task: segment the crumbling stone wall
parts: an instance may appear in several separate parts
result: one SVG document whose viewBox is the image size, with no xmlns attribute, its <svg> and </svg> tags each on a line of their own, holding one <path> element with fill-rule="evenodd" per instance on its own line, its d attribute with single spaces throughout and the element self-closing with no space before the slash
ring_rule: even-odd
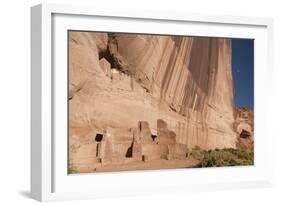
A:
<svg viewBox="0 0 281 206">
<path fill-rule="evenodd" d="M 112 162 L 116 162 L 124 160 L 126 158 L 130 158 L 135 161 L 147 160 L 164 159 L 183 159 L 187 158 L 188 150 L 187 145 L 181 144 L 176 142 L 175 133 L 169 130 L 167 124 L 164 120 L 157 120 L 157 132 L 158 136 L 153 139 L 150 128 L 148 122 L 140 121 L 137 128 L 133 128 L 128 131 L 134 131 L 130 133 L 131 136 L 124 138 L 117 138 L 120 133 L 120 129 L 115 130 L 111 128 L 107 131 L 105 137 L 98 145 L 98 151 L 97 156 L 103 164 L 107 164 Z M 120 134 L 125 134 L 123 132 Z"/>
<path fill-rule="evenodd" d="M 69 149 L 69 164 L 89 167 L 103 158 L 108 159 L 105 154 L 107 150 L 111 152 L 111 162 L 126 155 L 126 159 L 142 159 L 142 143 L 155 146 L 147 146 L 147 158 L 149 158 L 150 147 L 163 148 L 157 145 L 168 145 L 169 156 L 184 158 L 185 149 L 184 145 L 192 149 L 196 144 L 205 149 L 231 147 L 236 147 L 236 134 L 233 127 L 234 120 L 233 93 L 231 66 L 231 44 L 229 39 L 200 37 L 180 37 L 153 35 L 119 34 L 92 32 L 69 32 Z M 94 141 L 95 133 L 112 134 L 112 136 L 99 142 Z M 158 129 L 158 119 L 162 120 L 167 124 Z M 165 149 L 156 149 L 161 156 Z M 150 138 L 152 132 L 154 136 L 157 130 L 157 137 Z M 79 148 L 75 142 L 75 139 L 79 140 Z M 111 150 L 104 145 L 111 144 Z M 101 152 L 97 157 L 97 147 Z M 79 128 L 76 133 L 73 128 Z"/>
</svg>

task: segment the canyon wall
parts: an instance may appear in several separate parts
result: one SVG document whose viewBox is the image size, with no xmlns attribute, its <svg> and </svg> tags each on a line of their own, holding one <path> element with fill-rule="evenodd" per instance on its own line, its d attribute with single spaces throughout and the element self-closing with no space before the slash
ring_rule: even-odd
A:
<svg viewBox="0 0 281 206">
<path fill-rule="evenodd" d="M 252 109 L 246 108 L 236 108 L 235 115 L 236 118 L 235 119 L 234 127 L 238 137 L 236 146 L 241 149 L 253 151 L 254 149 L 254 113 Z"/>
<path fill-rule="evenodd" d="M 121 138 L 128 137 L 128 142 L 119 146 L 128 148 L 133 137 L 131 133 L 132 129 L 137 127 L 139 123 L 143 121 L 148 123 L 152 135 L 157 136 L 157 121 L 162 120 L 167 123 L 168 129 L 174 132 L 177 142 L 191 148 L 197 145 L 204 149 L 232 147 L 236 147 L 236 140 L 237 136 L 234 130 L 234 97 L 231 63 L 231 40 L 220 38 L 188 37 L 149 35 L 84 32 L 69 32 L 69 140 L 71 162 L 86 162 L 90 164 L 97 152 L 96 134 L 103 134 L 112 128 L 123 132 L 114 137 L 116 142 Z"/>
</svg>

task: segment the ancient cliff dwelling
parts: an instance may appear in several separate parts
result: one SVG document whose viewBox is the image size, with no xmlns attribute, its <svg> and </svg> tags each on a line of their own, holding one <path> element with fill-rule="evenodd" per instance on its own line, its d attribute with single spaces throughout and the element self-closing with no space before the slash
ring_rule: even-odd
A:
<svg viewBox="0 0 281 206">
<path fill-rule="evenodd" d="M 69 90 L 68 94 L 69 110 L 69 168 L 77 173 L 101 171 L 112 171 L 146 169 L 175 168 L 193 167 L 197 162 L 189 155 L 193 147 L 198 146 L 204 150 L 219 148 L 236 148 L 239 141 L 249 141 L 252 146 L 246 145 L 245 147 L 253 147 L 253 114 L 238 110 L 234 104 L 234 92 L 231 59 L 231 39 L 219 38 L 175 36 L 147 35 L 69 31 L 68 35 L 69 53 Z"/>
</svg>

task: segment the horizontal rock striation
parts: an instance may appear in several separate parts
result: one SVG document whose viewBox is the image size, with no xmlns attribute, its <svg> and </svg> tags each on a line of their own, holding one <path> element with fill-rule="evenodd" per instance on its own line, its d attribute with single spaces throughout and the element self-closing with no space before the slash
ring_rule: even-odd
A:
<svg viewBox="0 0 281 206">
<path fill-rule="evenodd" d="M 159 120 L 165 122 L 169 131 L 174 135 L 175 143 L 191 148 L 197 145 L 205 149 L 231 147 L 236 147 L 236 134 L 234 130 L 234 121 L 233 86 L 231 64 L 231 43 L 229 39 L 217 38 L 124 34 L 88 32 L 69 32 L 69 131 L 70 145 L 80 145 L 80 149 L 70 154 L 70 162 L 77 165 L 83 159 L 94 163 L 98 143 L 93 138 L 97 133 L 104 134 L 110 128 L 132 131 L 142 122 L 147 122 L 149 129 L 145 132 L 158 137 Z M 133 144 L 133 133 L 124 132 L 120 139 L 127 137 L 128 141 L 124 140 L 125 149 L 120 148 L 120 154 L 133 145 L 139 145 L 138 141 Z M 81 152 L 86 145 L 93 145 L 91 153 Z M 176 151 L 183 146 L 170 146 L 171 151 Z M 139 153 L 140 148 L 136 147 L 132 152 Z"/>
</svg>

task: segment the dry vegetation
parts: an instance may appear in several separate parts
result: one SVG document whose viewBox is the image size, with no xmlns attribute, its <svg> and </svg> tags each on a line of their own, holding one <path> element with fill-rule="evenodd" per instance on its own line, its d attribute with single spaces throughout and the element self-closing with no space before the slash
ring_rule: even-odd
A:
<svg viewBox="0 0 281 206">
<path fill-rule="evenodd" d="M 192 149 L 191 156 L 196 159 L 201 161 L 200 162 L 196 167 L 215 167 L 234 166 L 238 166 L 253 165 L 254 163 L 254 152 L 241 149 L 227 148 L 221 149 L 207 150 L 209 151 L 203 150 L 198 146 L 197 146 Z"/>
</svg>

